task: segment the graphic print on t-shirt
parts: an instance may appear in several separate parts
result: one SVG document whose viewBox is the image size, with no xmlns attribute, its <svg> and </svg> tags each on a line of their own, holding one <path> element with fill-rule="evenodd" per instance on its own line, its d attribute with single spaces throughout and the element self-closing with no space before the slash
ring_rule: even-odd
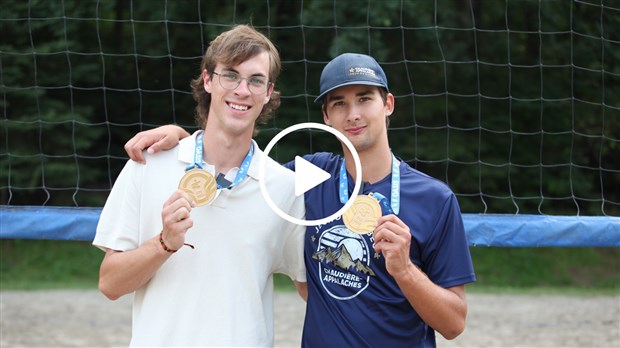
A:
<svg viewBox="0 0 620 348">
<path fill-rule="evenodd" d="M 367 241 L 360 235 L 349 230 L 343 225 L 336 225 L 324 231 L 319 238 L 317 249 L 312 256 L 313 259 L 319 262 L 319 276 L 323 287 L 330 296 L 343 300 L 354 298 L 368 286 L 371 276 L 375 276 L 375 272 L 370 268 L 370 249 Z"/>
</svg>

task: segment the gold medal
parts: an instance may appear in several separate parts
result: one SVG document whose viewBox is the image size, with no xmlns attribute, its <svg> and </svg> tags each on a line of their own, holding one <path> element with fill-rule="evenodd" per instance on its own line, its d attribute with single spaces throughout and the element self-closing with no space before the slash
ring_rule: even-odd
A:
<svg viewBox="0 0 620 348">
<path fill-rule="evenodd" d="M 343 220 L 348 229 L 359 234 L 365 234 L 373 232 L 376 221 L 381 217 L 382 213 L 379 201 L 373 197 L 366 195 L 358 195 L 352 205 L 343 215 Z"/>
<path fill-rule="evenodd" d="M 189 194 L 194 200 L 198 206 L 204 205 L 210 203 L 215 198 L 217 191 L 217 187 L 216 182 L 212 174 L 211 174 L 205 170 L 195 168 L 186 172 L 179 184 L 179 188 Z"/>
</svg>

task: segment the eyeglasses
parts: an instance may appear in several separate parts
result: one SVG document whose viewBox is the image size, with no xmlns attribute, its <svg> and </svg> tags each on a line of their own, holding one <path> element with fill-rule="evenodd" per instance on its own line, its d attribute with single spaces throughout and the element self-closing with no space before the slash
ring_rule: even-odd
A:
<svg viewBox="0 0 620 348">
<path fill-rule="evenodd" d="M 231 90 L 235 90 L 240 84 L 242 80 L 246 80 L 249 89 L 251 93 L 256 95 L 266 93 L 269 87 L 272 83 L 268 81 L 266 77 L 260 76 L 252 76 L 247 78 L 243 78 L 237 73 L 233 72 L 229 72 L 221 73 L 213 72 L 213 74 L 219 76 L 219 80 L 220 84 L 224 89 Z"/>
</svg>

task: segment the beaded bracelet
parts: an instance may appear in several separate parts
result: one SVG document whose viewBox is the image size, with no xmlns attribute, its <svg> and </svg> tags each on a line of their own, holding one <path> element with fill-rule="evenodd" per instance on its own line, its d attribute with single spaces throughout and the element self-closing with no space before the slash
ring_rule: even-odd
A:
<svg viewBox="0 0 620 348">
<path fill-rule="evenodd" d="M 177 252 L 178 250 L 171 249 L 167 247 L 163 239 L 163 230 L 160 234 L 159 240 L 162 247 L 166 252 L 173 253 Z M 194 249 L 194 246 L 188 243 L 184 243 L 184 245 L 186 245 Z"/>
</svg>

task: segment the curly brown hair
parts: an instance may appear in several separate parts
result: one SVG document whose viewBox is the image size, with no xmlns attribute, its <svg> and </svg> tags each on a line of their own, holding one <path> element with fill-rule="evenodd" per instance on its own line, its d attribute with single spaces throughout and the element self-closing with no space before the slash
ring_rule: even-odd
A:
<svg viewBox="0 0 620 348">
<path fill-rule="evenodd" d="M 195 110 L 195 118 L 197 126 L 203 130 L 206 126 L 211 100 L 211 94 L 205 91 L 203 83 L 202 73 L 205 69 L 211 76 L 218 62 L 227 66 L 235 66 L 263 52 L 267 52 L 269 56 L 270 68 L 268 77 L 270 82 L 275 84 L 281 70 L 281 63 L 279 53 L 273 43 L 264 35 L 249 25 L 237 25 L 231 29 L 218 35 L 209 45 L 202 60 L 199 76 L 191 81 L 191 85 L 193 97 L 197 104 Z M 258 125 L 266 123 L 273 115 L 274 111 L 280 106 L 280 91 L 273 90 L 268 103 L 264 105 L 261 112 L 254 125 L 254 135 L 258 134 Z"/>
</svg>

